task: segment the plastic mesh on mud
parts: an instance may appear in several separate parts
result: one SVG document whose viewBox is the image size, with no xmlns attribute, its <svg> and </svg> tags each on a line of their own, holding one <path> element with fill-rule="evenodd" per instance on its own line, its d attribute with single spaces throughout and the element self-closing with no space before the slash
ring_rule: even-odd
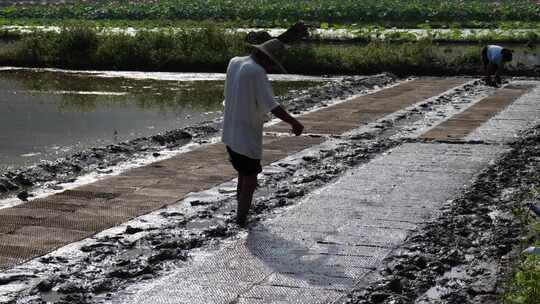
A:
<svg viewBox="0 0 540 304">
<path fill-rule="evenodd" d="M 445 79 L 423 79 L 410 81 L 402 84 L 367 95 L 358 97 L 342 103 L 329 107 L 320 109 L 302 116 L 302 121 L 305 126 L 305 133 L 312 134 L 338 135 L 356 128 L 360 125 L 372 122 L 396 111 L 403 109 L 428 98 L 438 95 L 455 87 L 463 84 L 468 80 L 461 78 L 449 78 Z M 268 128 L 267 131 L 272 132 L 288 132 L 290 128 L 286 123 L 279 123 Z"/>
<path fill-rule="evenodd" d="M 92 235 L 103 230 L 178 201 L 185 197 L 188 193 L 207 189 L 237 177 L 229 162 L 224 145 L 219 143 L 204 146 L 169 159 L 131 170 L 118 176 L 114 176 L 77 188 L 11 208 L 0 210 L 0 268 L 4 268 L 47 253 L 57 248 Z M 301 120 L 305 123 L 307 133 L 339 134 L 357 127 L 361 124 L 369 122 L 465 83 L 466 79 L 451 78 L 447 79 L 425 79 L 412 81 L 368 95 L 356 98 L 340 104 L 303 115 Z M 262 162 L 266 165 L 307 148 L 324 142 L 326 138 L 319 136 L 264 136 L 264 158 Z M 290 130 L 279 124 L 267 130 L 272 131 Z"/>
<path fill-rule="evenodd" d="M 180 200 L 189 193 L 207 189 L 236 177 L 236 173 L 228 162 L 225 147 L 221 144 L 213 144 L 143 167 L 131 170 L 119 176 L 114 176 L 73 190 L 69 190 L 44 198 L 37 199 L 28 203 L 11 208 L 0 210 L 0 268 L 6 268 L 44 254 L 70 243 L 83 239 L 101 231 Z M 274 137 L 266 136 L 264 140 L 266 153 L 263 163 L 267 164 L 309 147 L 323 142 L 325 138 L 304 136 L 300 137 Z"/>
<path fill-rule="evenodd" d="M 487 97 L 481 100 L 463 112 L 454 116 L 422 135 L 423 139 L 446 140 L 462 140 L 469 134 L 523 95 L 533 88 L 532 86 L 520 85 L 522 86 L 512 85 L 499 90 L 493 95 Z"/>
</svg>

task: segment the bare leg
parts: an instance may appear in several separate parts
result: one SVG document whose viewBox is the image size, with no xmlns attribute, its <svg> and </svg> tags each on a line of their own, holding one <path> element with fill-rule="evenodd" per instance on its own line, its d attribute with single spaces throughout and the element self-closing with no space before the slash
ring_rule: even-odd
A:
<svg viewBox="0 0 540 304">
<path fill-rule="evenodd" d="M 485 77 L 484 79 L 486 83 L 487 84 L 489 85 L 491 81 L 490 78 L 489 66 L 490 64 L 487 55 L 487 51 L 488 51 L 487 47 L 483 47 L 481 51 L 481 59 L 483 64 Z"/>
<path fill-rule="evenodd" d="M 240 195 L 242 187 L 243 181 L 243 176 L 239 174 L 238 177 L 237 189 L 236 198 L 238 202 L 240 199 Z"/>
<path fill-rule="evenodd" d="M 499 70 L 497 70 L 495 74 L 495 76 L 494 81 L 496 85 L 500 85 L 502 84 L 502 80 L 499 74 Z"/>
<path fill-rule="evenodd" d="M 486 68 L 486 74 L 487 84 L 491 86 L 492 84 L 492 79 L 491 75 L 492 73 L 492 69 L 491 65 L 487 65 Z"/>
<path fill-rule="evenodd" d="M 491 79 L 490 75 L 488 65 L 484 65 L 484 68 L 485 78 L 484 78 L 487 84 L 491 83 L 490 82 L 490 77 Z"/>
<path fill-rule="evenodd" d="M 253 194 L 256 188 L 257 184 L 257 175 L 252 175 L 248 176 L 242 176 L 242 184 L 240 189 L 241 191 L 239 196 L 237 212 L 237 223 L 242 226 L 245 225 L 246 219 L 252 203 Z"/>
<path fill-rule="evenodd" d="M 490 63 L 488 66 L 487 73 L 488 81 L 488 85 L 492 86 L 496 86 L 496 84 L 494 80 L 492 79 L 492 75 L 497 74 L 498 70 L 498 69 L 497 65 L 493 64 Z"/>
</svg>

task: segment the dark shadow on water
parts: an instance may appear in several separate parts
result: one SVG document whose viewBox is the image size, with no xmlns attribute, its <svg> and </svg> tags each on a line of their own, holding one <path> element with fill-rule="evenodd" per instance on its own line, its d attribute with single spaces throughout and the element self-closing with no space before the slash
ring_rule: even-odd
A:
<svg viewBox="0 0 540 304">
<path fill-rule="evenodd" d="M 297 231 L 290 231 L 289 236 L 292 239 L 286 239 L 270 230 L 266 227 L 261 225 L 251 229 L 247 238 L 247 247 L 251 253 L 276 273 L 283 275 L 288 278 L 278 279 L 278 282 L 272 282 L 271 284 L 296 287 L 308 284 L 312 285 L 329 287 L 331 285 L 337 283 L 343 283 L 348 284 L 352 280 L 349 275 L 345 274 L 340 267 L 333 265 L 330 259 L 337 252 L 331 249 L 323 254 L 317 253 L 309 249 L 308 243 L 317 243 L 312 241 L 294 240 L 297 236 Z M 301 280 L 306 282 L 293 282 L 292 281 Z"/>
</svg>

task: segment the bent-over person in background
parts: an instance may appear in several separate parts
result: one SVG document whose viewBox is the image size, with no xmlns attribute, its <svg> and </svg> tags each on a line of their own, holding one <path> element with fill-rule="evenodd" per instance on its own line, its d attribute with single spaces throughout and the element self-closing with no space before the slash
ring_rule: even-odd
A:
<svg viewBox="0 0 540 304">
<path fill-rule="evenodd" d="M 245 226 L 254 191 L 257 185 L 257 175 L 262 171 L 261 162 L 262 156 L 263 126 L 267 113 L 270 112 L 283 121 L 291 125 L 293 133 L 298 136 L 303 132 L 303 125 L 279 105 L 274 99 L 272 86 L 266 74 L 276 68 L 281 72 L 285 72 L 280 60 L 286 52 L 286 45 L 277 39 L 272 39 L 262 44 L 254 46 L 251 56 L 237 57 L 230 60 L 227 71 L 224 93 L 225 97 L 224 104 L 224 115 L 222 141 L 226 146 L 232 165 L 238 173 L 237 197 L 238 203 L 236 222 L 241 226 Z"/>
<path fill-rule="evenodd" d="M 482 49 L 481 54 L 482 61 L 484 66 L 484 70 L 486 74 L 486 83 L 489 85 L 500 85 L 502 82 L 500 75 L 500 72 L 503 68 L 504 63 L 512 61 L 513 51 L 509 49 L 496 45 L 487 45 Z M 494 75 L 494 79 L 492 79 L 492 75 Z"/>
</svg>

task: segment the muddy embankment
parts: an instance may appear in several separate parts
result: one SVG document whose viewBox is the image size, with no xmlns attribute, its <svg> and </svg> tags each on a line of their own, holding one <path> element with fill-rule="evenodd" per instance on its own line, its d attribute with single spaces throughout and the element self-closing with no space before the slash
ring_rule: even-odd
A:
<svg viewBox="0 0 540 304">
<path fill-rule="evenodd" d="M 375 279 L 375 283 L 371 284 L 368 288 L 355 290 L 342 302 L 353 304 L 391 303 L 395 304 L 416 303 L 426 304 L 431 303 L 498 303 L 508 281 L 512 265 L 520 251 L 515 245 L 520 243 L 521 237 L 526 234 L 519 215 L 526 211 L 525 201 L 529 198 L 532 188 L 538 186 L 540 161 L 540 126 L 536 126 L 511 145 L 511 150 L 477 176 L 475 182 L 459 197 L 447 203 L 437 218 L 409 237 L 402 248 L 386 259 L 384 267 L 366 280 Z"/>
<path fill-rule="evenodd" d="M 13 294 L 3 295 L 13 303 L 35 304 L 50 301 L 57 303 L 121 303 L 121 299 L 139 289 L 140 285 L 162 276 L 184 265 L 189 257 L 197 253 L 197 249 L 205 251 L 218 249 L 221 242 L 229 240 L 239 233 L 238 227 L 233 224 L 236 205 L 234 194 L 236 185 L 232 182 L 205 193 L 200 193 L 178 204 L 142 217 L 110 231 L 100 234 L 77 245 L 48 255 L 7 271 L 1 277 L 4 283 L 13 286 Z M 439 120 L 450 114 L 443 111 L 448 107 L 452 108 L 474 100 L 489 93 L 492 88 L 485 87 L 480 81 L 472 81 L 463 87 L 396 114 L 393 118 L 376 123 L 366 130 L 336 139 L 306 153 L 296 160 L 285 160 L 273 165 L 262 174 L 258 190 L 255 195 L 253 213 L 251 223 L 268 219 L 284 211 L 286 206 L 294 205 L 309 193 L 334 180 L 348 169 L 368 161 L 405 141 L 399 134 L 406 135 L 425 124 L 424 116 L 436 113 Z M 383 75 L 358 81 L 370 81 L 372 86 L 392 82 L 392 77 Z M 290 104 L 289 109 L 300 110 Z M 318 91 L 318 95 L 329 94 Z"/>
<path fill-rule="evenodd" d="M 54 190 L 62 190 L 61 184 L 75 181 L 77 177 L 93 172 L 107 173 L 111 171 L 109 168 L 134 159 L 148 156 L 159 157 L 162 150 L 175 150 L 191 143 L 204 143 L 219 134 L 222 120 L 218 119 L 196 125 L 148 137 L 144 137 L 103 147 L 97 147 L 82 151 L 65 158 L 52 162 L 45 162 L 26 168 L 2 172 L 0 176 L 0 198 L 17 193 L 21 199 L 26 199 L 36 187 L 45 187 Z M 346 97 L 390 84 L 396 81 L 396 77 L 390 74 L 382 74 L 369 77 L 350 77 L 306 90 L 278 97 L 279 101 L 291 112 L 296 114 L 317 107 L 325 106 L 329 101 Z"/>
</svg>

